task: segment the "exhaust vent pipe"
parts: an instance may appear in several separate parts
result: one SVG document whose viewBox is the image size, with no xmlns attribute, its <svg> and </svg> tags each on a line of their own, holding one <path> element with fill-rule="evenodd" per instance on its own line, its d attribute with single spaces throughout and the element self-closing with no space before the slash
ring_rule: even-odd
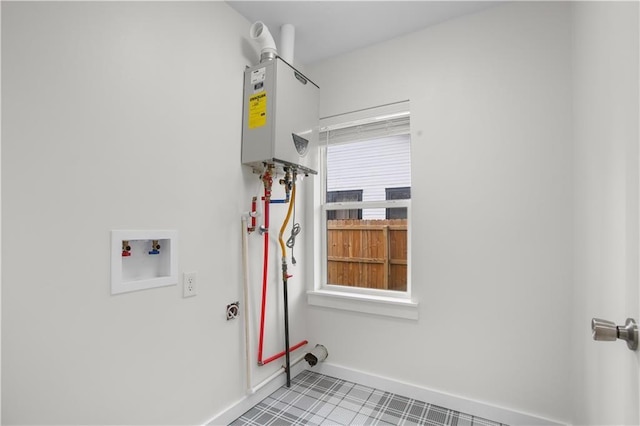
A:
<svg viewBox="0 0 640 426">
<path fill-rule="evenodd" d="M 315 366 L 318 362 L 322 362 L 326 359 L 328 355 L 328 351 L 323 345 L 317 344 L 313 350 L 305 355 L 304 359 L 308 362 L 311 367 Z"/>
<path fill-rule="evenodd" d="M 285 61 L 291 65 L 293 65 L 294 56 L 295 38 L 295 27 L 291 24 L 283 24 L 280 29 L 280 57 Z"/>
<path fill-rule="evenodd" d="M 259 43 L 261 51 L 260 62 L 262 62 L 275 59 L 277 54 L 276 44 L 270 32 L 264 23 L 260 21 L 257 21 L 250 26 L 250 37 Z"/>
</svg>

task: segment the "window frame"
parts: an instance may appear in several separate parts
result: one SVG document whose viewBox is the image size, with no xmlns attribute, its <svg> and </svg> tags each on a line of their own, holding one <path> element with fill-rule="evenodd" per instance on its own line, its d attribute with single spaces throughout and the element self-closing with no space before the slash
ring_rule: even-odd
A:
<svg viewBox="0 0 640 426">
<path fill-rule="evenodd" d="M 308 292 L 308 303 L 312 305 L 407 319 L 418 319 L 418 302 L 412 298 L 411 255 L 411 236 L 412 232 L 411 199 L 367 201 L 335 202 L 331 203 L 326 201 L 327 193 L 326 183 L 327 161 L 327 141 L 319 141 L 319 172 L 314 181 L 313 209 L 315 242 L 313 249 L 314 266 L 313 277 L 313 289 Z M 366 210 L 372 208 L 407 208 L 407 291 L 364 288 L 331 284 L 327 283 L 327 211 L 358 209 Z M 374 117 L 387 115 L 393 116 L 408 110 L 408 101 L 386 106 L 321 119 L 321 132 L 333 125 L 345 127 L 342 123 L 351 124 L 359 120 L 370 120 Z M 411 136 L 410 130 L 402 133 Z"/>
<path fill-rule="evenodd" d="M 411 186 L 406 187 L 391 187 L 385 188 L 385 199 L 390 201 L 391 200 L 411 199 Z M 388 196 L 392 195 L 395 196 L 403 191 L 408 191 L 410 197 L 406 198 L 391 198 Z M 387 220 L 397 219 L 399 218 L 390 217 L 391 208 L 387 208 L 385 212 L 385 216 Z M 408 219 L 408 211 L 405 211 L 404 217 Z"/>
</svg>

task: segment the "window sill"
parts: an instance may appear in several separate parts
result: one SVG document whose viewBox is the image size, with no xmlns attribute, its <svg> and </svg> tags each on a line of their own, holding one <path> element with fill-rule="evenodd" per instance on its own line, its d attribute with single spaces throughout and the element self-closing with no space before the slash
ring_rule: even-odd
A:
<svg viewBox="0 0 640 426">
<path fill-rule="evenodd" d="M 324 290 L 315 290 L 307 292 L 307 300 L 309 305 L 352 311 L 384 316 L 414 320 L 418 320 L 418 303 L 409 299 L 403 299 L 387 297 L 348 293 Z"/>
</svg>

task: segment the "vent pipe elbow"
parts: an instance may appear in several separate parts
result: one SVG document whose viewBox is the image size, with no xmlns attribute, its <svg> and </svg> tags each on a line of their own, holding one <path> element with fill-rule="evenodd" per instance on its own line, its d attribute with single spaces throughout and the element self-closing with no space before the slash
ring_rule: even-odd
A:
<svg viewBox="0 0 640 426">
<path fill-rule="evenodd" d="M 275 59 L 277 52 L 275 41 L 265 24 L 261 21 L 257 21 L 250 26 L 250 37 L 259 43 L 261 51 L 260 62 L 262 62 Z"/>
</svg>

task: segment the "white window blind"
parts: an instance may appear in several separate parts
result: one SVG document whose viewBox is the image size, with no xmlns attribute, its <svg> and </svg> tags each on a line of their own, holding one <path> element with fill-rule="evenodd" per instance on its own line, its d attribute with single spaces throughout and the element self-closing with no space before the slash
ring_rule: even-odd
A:
<svg viewBox="0 0 640 426">
<path fill-rule="evenodd" d="M 334 117 L 328 117 L 321 120 L 322 126 L 320 130 L 320 143 L 337 144 L 406 134 L 410 133 L 409 101 L 404 101 L 370 109 L 358 111 Z"/>
</svg>

